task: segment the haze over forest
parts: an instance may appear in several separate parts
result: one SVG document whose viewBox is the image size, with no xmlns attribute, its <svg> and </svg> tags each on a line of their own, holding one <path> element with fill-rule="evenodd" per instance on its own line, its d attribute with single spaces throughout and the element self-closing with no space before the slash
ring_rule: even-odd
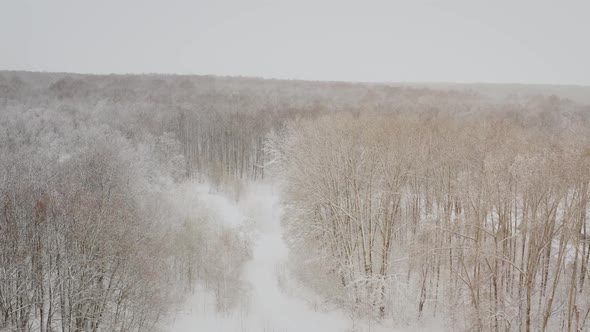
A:
<svg viewBox="0 0 590 332">
<path fill-rule="evenodd" d="M 8 2 L 0 5 L 0 39 L 5 47 L 0 54 L 0 331 L 402 331 L 588 331 L 590 327 L 590 50 L 584 39 L 590 30 L 586 2 L 558 4 L 540 1 L 486 4 L 476 1 L 307 2 L 147 1 L 85 3 L 61 0 Z"/>
</svg>

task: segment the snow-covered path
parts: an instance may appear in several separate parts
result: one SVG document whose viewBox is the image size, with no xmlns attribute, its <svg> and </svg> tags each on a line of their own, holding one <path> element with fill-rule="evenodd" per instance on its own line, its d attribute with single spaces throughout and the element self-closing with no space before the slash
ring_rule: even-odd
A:
<svg viewBox="0 0 590 332">
<path fill-rule="evenodd" d="M 347 331 L 349 323 L 347 318 L 340 314 L 335 312 L 328 313 L 316 312 L 303 300 L 289 296 L 279 286 L 279 275 L 281 267 L 288 257 L 288 250 L 282 238 L 282 233 L 280 225 L 280 216 L 281 210 L 277 195 L 271 191 L 260 187 L 258 192 L 252 193 L 249 197 L 249 206 L 254 207 L 256 211 L 251 211 L 252 215 L 248 216 L 256 221 L 255 225 L 256 233 L 254 241 L 253 258 L 246 266 L 245 277 L 253 289 L 250 302 L 253 321 L 257 331 Z"/>
<path fill-rule="evenodd" d="M 247 298 L 242 305 L 228 313 L 216 313 L 212 296 L 204 291 L 199 291 L 190 298 L 183 311 L 175 317 L 169 328 L 170 331 L 245 331 L 285 332 L 290 331 L 350 331 L 350 323 L 346 316 L 338 312 L 325 313 L 314 311 L 304 300 L 287 295 L 279 286 L 279 274 L 288 256 L 288 250 L 282 238 L 280 219 L 281 209 L 277 192 L 269 185 L 255 185 L 248 189 L 237 204 L 220 195 L 210 193 L 202 187 L 196 190 L 200 202 L 208 204 L 210 209 L 219 217 L 221 222 L 230 225 L 247 223 L 250 228 L 253 242 L 252 259 L 246 263 L 243 276 L 249 289 Z"/>
<path fill-rule="evenodd" d="M 253 242 L 252 258 L 245 265 L 242 277 L 245 282 L 247 290 L 239 304 L 228 313 L 220 313 L 215 310 L 215 299 L 208 291 L 201 289 L 191 296 L 180 313 L 172 317 L 164 330 L 178 332 L 206 331 L 233 332 L 280 332 L 301 331 L 312 332 L 316 331 L 329 332 L 356 331 L 361 332 L 400 331 L 367 322 L 358 322 L 353 330 L 353 322 L 343 311 L 333 310 L 328 312 L 316 311 L 306 300 L 311 294 L 300 295 L 297 289 L 283 290 L 280 284 L 280 278 L 289 279 L 283 284 L 296 285 L 290 277 L 286 267 L 288 255 L 288 249 L 282 237 L 281 218 L 281 206 L 278 192 L 270 185 L 255 184 L 250 186 L 241 196 L 239 204 L 222 195 L 210 193 L 207 186 L 200 185 L 184 194 L 185 205 L 193 201 L 197 201 L 215 215 L 215 220 L 229 226 L 248 230 Z M 403 331 L 429 331 L 433 329 L 406 329 Z"/>
</svg>

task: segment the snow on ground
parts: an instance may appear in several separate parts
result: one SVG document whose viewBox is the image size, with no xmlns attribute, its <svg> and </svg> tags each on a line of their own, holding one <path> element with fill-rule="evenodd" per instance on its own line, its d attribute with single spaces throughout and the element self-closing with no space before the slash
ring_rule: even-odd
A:
<svg viewBox="0 0 590 332">
<path fill-rule="evenodd" d="M 313 331 L 395 331 L 390 328 L 366 324 L 352 328 L 353 324 L 345 313 L 337 310 L 326 312 L 315 311 L 304 299 L 291 296 L 281 289 L 279 285 L 280 266 L 284 264 L 288 256 L 288 250 L 283 240 L 280 222 L 281 207 L 278 193 L 271 185 L 258 184 L 249 186 L 238 203 L 218 194 L 211 193 L 207 186 L 200 185 L 194 186 L 194 195 L 188 195 L 206 205 L 218 217 L 215 219 L 226 224 L 238 226 L 246 224 L 250 227 L 253 240 L 253 257 L 245 266 L 243 277 L 249 287 L 248 298 L 243 300 L 241 304 L 228 313 L 216 313 L 213 296 L 205 290 L 198 290 L 189 299 L 181 312 L 172 319 L 168 330 L 178 332 L 207 331 L 239 331 L 243 332 L 256 331 L 268 332 Z M 418 331 L 416 328 L 406 331 Z"/>
</svg>

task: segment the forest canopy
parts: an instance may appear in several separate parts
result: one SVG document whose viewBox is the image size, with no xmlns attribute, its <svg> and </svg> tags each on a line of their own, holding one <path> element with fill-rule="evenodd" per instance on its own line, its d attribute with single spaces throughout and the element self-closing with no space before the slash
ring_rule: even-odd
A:
<svg viewBox="0 0 590 332">
<path fill-rule="evenodd" d="M 284 239 L 290 248 L 289 269 L 303 285 L 353 317 L 378 321 L 390 320 L 398 327 L 429 318 L 441 319 L 448 329 L 464 331 L 583 331 L 590 327 L 590 243 L 588 205 L 590 198 L 590 105 L 565 98 L 560 89 L 515 87 L 507 89 L 473 86 L 426 86 L 273 80 L 204 76 L 154 75 L 87 75 L 54 73 L 0 72 L 0 329 L 54 331 L 141 331 L 158 329 L 160 320 L 200 284 L 214 291 L 218 311 L 229 311 L 245 296 L 241 278 L 243 266 L 250 258 L 249 238 L 241 231 L 217 225 L 206 208 L 188 208 L 178 203 L 190 181 L 206 183 L 238 200 L 245 183 L 269 181 L 282 189 Z"/>
</svg>

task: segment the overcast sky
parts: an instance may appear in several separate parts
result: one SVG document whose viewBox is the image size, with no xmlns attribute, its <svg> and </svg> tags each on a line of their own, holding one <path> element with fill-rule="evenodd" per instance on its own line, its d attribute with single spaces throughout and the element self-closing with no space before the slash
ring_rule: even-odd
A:
<svg viewBox="0 0 590 332">
<path fill-rule="evenodd" d="M 483 1 L 416 1 L 273 0 L 198 1 L 162 0 L 39 1 L 0 0 L 0 69 L 96 73 L 176 73 L 356 81 L 471 82 L 545 83 L 590 85 L 590 1 L 545 1 L 541 0 Z"/>
</svg>

